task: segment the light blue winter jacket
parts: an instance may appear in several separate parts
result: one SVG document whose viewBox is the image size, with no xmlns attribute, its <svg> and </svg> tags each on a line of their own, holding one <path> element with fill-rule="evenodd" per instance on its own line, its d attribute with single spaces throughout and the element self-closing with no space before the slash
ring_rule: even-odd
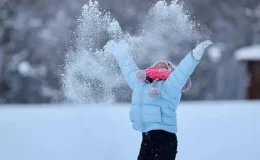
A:
<svg viewBox="0 0 260 160">
<path fill-rule="evenodd" d="M 132 90 L 132 103 L 130 111 L 130 120 L 131 118 L 133 128 L 141 132 L 147 132 L 151 130 L 164 130 L 169 132 L 176 133 L 177 129 L 176 110 L 180 102 L 182 94 L 181 90 L 186 83 L 188 78 L 193 72 L 199 62 L 194 59 L 190 52 L 180 63 L 170 75 L 166 81 L 160 81 L 156 82 L 156 86 L 160 92 L 158 96 L 153 98 L 148 95 L 148 93 L 152 86 L 152 83 L 148 83 L 141 81 L 137 79 L 136 74 L 139 70 L 136 64 L 130 56 L 126 53 L 122 53 L 114 55 L 128 84 Z"/>
</svg>

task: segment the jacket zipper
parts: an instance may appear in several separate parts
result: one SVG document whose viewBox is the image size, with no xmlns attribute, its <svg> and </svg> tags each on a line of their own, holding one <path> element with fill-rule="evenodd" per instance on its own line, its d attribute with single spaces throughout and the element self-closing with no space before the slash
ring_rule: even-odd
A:
<svg viewBox="0 0 260 160">
<path fill-rule="evenodd" d="M 142 88 L 141 99 L 141 104 L 140 108 L 139 113 L 140 120 L 142 124 L 142 128 L 144 128 L 143 116 L 142 112 L 143 104 L 143 94 L 144 90 L 143 87 L 144 89 L 144 84 L 142 84 Z"/>
</svg>

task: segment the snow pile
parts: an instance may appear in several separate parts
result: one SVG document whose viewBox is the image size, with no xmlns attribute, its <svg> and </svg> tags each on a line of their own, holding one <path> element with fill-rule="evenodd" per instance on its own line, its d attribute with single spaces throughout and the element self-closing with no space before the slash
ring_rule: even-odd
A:
<svg viewBox="0 0 260 160">
<path fill-rule="evenodd" d="M 74 49 L 71 49 L 67 57 L 66 72 L 63 76 L 64 86 L 64 93 L 68 100 L 74 102 L 78 102 L 99 103 L 113 101 L 112 89 L 120 84 L 124 82 L 122 75 L 118 68 L 118 65 L 115 61 L 112 55 L 105 53 L 103 50 L 104 45 L 110 40 L 118 41 L 120 39 L 125 39 L 130 45 L 131 54 L 137 63 L 150 62 L 163 58 L 167 58 L 170 54 L 177 53 L 181 53 L 180 46 L 188 42 L 195 42 L 202 38 L 196 29 L 196 25 L 190 18 L 188 14 L 184 9 L 183 4 L 178 4 L 177 1 L 172 1 L 170 5 L 163 1 L 157 2 L 149 11 L 141 23 L 137 35 L 130 35 L 126 32 L 123 32 L 118 22 L 114 19 L 112 17 L 109 12 L 101 10 L 97 2 L 90 1 L 88 4 L 84 5 L 82 14 L 78 21 L 79 23 L 78 28 L 75 33 L 75 44 Z"/>
<path fill-rule="evenodd" d="M 27 107 L 23 106 L 9 106 L 5 108 L 0 108 L 0 159 L 3 160 L 133 160 L 137 157 L 141 141 L 141 134 L 133 130 L 129 118 L 129 105 L 117 105 L 83 106 L 59 105 L 44 105 Z M 250 101 L 246 102 L 240 101 L 228 102 L 230 101 L 216 102 L 209 101 L 207 102 L 193 102 L 181 103 L 178 110 L 178 149 L 177 160 L 260 160 L 259 150 L 260 146 L 260 101 L 256 102 Z"/>
<path fill-rule="evenodd" d="M 249 61 L 260 61 L 260 45 L 255 45 L 253 46 L 242 48 L 237 51 L 236 50 L 235 56 L 237 60 L 244 61 L 242 60 Z"/>
</svg>

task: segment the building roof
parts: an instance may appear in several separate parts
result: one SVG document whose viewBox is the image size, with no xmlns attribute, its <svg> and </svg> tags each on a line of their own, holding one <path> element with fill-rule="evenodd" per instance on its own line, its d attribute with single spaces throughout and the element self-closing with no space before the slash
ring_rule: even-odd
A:
<svg viewBox="0 0 260 160">
<path fill-rule="evenodd" d="M 260 61 L 260 45 L 253 45 L 255 46 L 245 47 L 240 49 L 235 52 L 235 58 L 240 61 Z"/>
</svg>

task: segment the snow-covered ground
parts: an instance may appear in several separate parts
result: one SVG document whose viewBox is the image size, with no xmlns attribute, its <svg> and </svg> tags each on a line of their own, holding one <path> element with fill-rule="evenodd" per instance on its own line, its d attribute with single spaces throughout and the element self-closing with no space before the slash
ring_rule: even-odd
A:
<svg viewBox="0 0 260 160">
<path fill-rule="evenodd" d="M 129 104 L 118 104 L 116 105 L 91 106 L 85 105 L 69 105 L 15 106 L 0 106 L 0 160 L 135 160 L 140 146 L 141 134 L 133 130 L 128 116 Z M 178 110 L 178 118 L 179 130 L 178 134 L 179 146 L 178 160 L 260 160 L 260 101 L 231 101 L 213 102 L 209 101 L 207 102 L 185 102 L 181 104 Z"/>
</svg>

